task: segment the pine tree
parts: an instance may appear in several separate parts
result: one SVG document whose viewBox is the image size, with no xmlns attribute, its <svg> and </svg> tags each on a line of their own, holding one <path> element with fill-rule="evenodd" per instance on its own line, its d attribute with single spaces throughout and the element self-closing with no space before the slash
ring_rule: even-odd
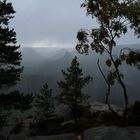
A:
<svg viewBox="0 0 140 140">
<path fill-rule="evenodd" d="M 5 88 L 11 87 L 11 86 L 15 85 L 18 80 L 20 80 L 20 75 L 22 71 L 23 68 L 20 66 L 21 62 L 21 54 L 18 50 L 20 46 L 18 45 L 17 44 L 16 38 L 16 34 L 14 30 L 9 28 L 9 24 L 10 20 L 14 17 L 13 15 L 15 12 L 11 3 L 10 3 L 5 0 L 0 0 L 0 89 Z M 0 107 L 0 116 L 1 120 L 0 127 L 1 128 L 4 126 L 7 121 L 8 120 L 6 120 L 9 115 L 9 111 L 7 114 L 7 110 L 3 110 L 3 108 L 6 104 L 7 103 L 3 102 Z M 11 98 L 7 98 L 7 101 L 11 100 L 9 99 Z M 0 98 L 2 97 L 1 95 Z"/>
<path fill-rule="evenodd" d="M 44 127 L 45 125 L 47 130 L 48 129 L 49 121 L 49 120 L 52 116 L 54 112 L 55 107 L 54 106 L 54 100 L 52 96 L 52 89 L 49 89 L 47 82 L 46 84 L 44 84 L 42 89 L 40 91 L 40 95 L 39 93 L 36 97 L 35 104 L 37 111 L 36 109 L 35 116 L 35 120 L 36 124 L 42 125 L 40 126 L 38 127 Z"/>
<path fill-rule="evenodd" d="M 13 91 L 9 93 L 1 93 L 0 96 L 0 128 L 4 128 L 2 127 L 8 124 L 8 119 L 12 112 L 10 111 L 13 110 L 21 110 L 19 111 L 23 112 L 32 108 L 33 95 L 32 94 L 28 94 L 20 93 L 21 92 L 14 90 L 16 91 Z"/>
<path fill-rule="evenodd" d="M 85 94 L 82 92 L 82 88 L 87 84 L 93 79 L 89 76 L 83 77 L 82 69 L 79 66 L 79 62 L 77 61 L 77 57 L 76 57 L 72 60 L 71 65 L 68 69 L 67 67 L 67 71 L 63 70 L 62 71 L 63 77 L 64 75 L 64 80 L 57 82 L 61 91 L 62 102 L 67 105 L 70 109 L 71 110 L 71 114 L 73 118 L 75 121 L 75 123 L 79 123 L 79 118 L 80 120 L 82 108 L 87 106 L 88 104 L 88 100 L 87 100 L 89 96 Z"/>
<path fill-rule="evenodd" d="M 16 34 L 14 30 L 15 29 L 10 29 L 8 25 L 9 25 L 9 21 L 14 17 L 13 15 L 15 12 L 11 3 L 7 3 L 7 1 L 5 0 L 1 1 L 0 2 L 0 78 L 0 88 L 5 87 L 7 87 L 15 85 L 16 83 L 20 78 L 20 74 L 22 71 L 22 67 L 20 66 L 21 60 L 21 54 L 18 50 L 20 46 L 18 45 L 17 44 L 16 38 Z"/>
</svg>

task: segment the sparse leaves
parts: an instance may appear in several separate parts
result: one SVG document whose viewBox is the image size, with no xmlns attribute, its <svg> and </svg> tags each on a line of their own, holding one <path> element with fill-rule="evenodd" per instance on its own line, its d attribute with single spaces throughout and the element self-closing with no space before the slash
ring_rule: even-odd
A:
<svg viewBox="0 0 140 140">
<path fill-rule="evenodd" d="M 115 65 L 117 68 L 120 64 L 121 66 L 121 60 L 119 58 L 115 60 Z"/>
<path fill-rule="evenodd" d="M 136 67 L 139 69 L 140 69 L 140 51 L 139 50 L 129 49 L 126 48 L 127 52 L 121 52 L 120 59 L 121 57 L 121 61 L 125 61 L 126 63 L 126 64 L 135 66 Z M 125 51 L 125 48 L 124 49 Z"/>
<path fill-rule="evenodd" d="M 110 59 L 108 59 L 106 60 L 106 64 L 109 68 L 112 64 L 112 63 Z"/>
<path fill-rule="evenodd" d="M 140 32 L 140 3 L 138 0 L 131 2 L 125 1 L 111 0 L 85 0 L 83 4 L 80 6 L 86 8 L 87 14 L 87 15 L 91 15 L 94 19 L 95 17 L 100 26 L 96 29 L 91 29 L 91 32 L 86 30 L 80 30 L 80 31 L 77 36 L 77 37 L 79 41 L 78 46 L 80 51 L 81 48 L 82 52 L 85 50 L 86 50 L 86 53 L 88 52 L 87 50 L 88 48 L 91 48 L 97 52 L 95 53 L 100 53 L 102 54 L 105 50 L 102 49 L 102 51 L 100 50 L 101 46 L 106 48 L 110 51 L 112 51 L 112 49 L 115 45 L 116 46 L 115 38 L 119 38 L 124 34 L 126 34 L 129 27 L 133 28 L 135 33 L 139 38 Z M 87 49 L 85 49 L 84 50 L 85 46 Z M 89 42 L 90 39 L 91 42 Z"/>
<path fill-rule="evenodd" d="M 82 30 L 80 30 L 77 34 L 77 38 L 79 41 L 80 42 L 85 42 L 83 43 L 88 42 L 87 35 L 88 37 L 88 33 L 86 31 Z"/>
<path fill-rule="evenodd" d="M 120 73 L 119 66 L 122 65 L 122 61 L 125 61 L 126 63 L 127 64 L 136 66 L 139 70 L 140 66 L 140 52 L 138 51 L 129 51 L 126 53 L 122 53 L 122 51 L 120 56 L 114 57 L 113 53 L 113 49 L 116 45 L 116 39 L 118 39 L 127 33 L 128 29 L 131 28 L 137 36 L 138 37 L 140 37 L 140 1 L 138 0 L 122 0 L 124 1 L 118 0 L 84 0 L 83 4 L 80 6 L 85 8 L 87 12 L 87 15 L 93 17 L 91 18 L 96 18 L 97 21 L 99 25 L 99 27 L 95 29 L 94 27 L 90 32 L 89 30 L 87 35 L 84 29 L 80 31 L 84 34 L 80 39 L 77 35 L 79 42 L 76 49 L 80 52 L 84 53 L 84 50 L 86 54 L 90 48 L 97 53 L 102 54 L 106 52 L 108 56 L 108 58 L 106 61 L 106 65 L 112 70 L 109 70 L 109 73 L 106 77 L 103 73 L 101 69 L 100 70 L 110 90 L 110 85 L 114 85 L 116 80 L 118 81 L 118 82 L 121 86 L 122 87 L 125 99 L 125 110 L 127 110 L 128 102 L 128 100 L 126 88 L 124 82 L 122 81 L 123 75 Z M 124 111 L 124 114 L 126 114 L 127 111 Z"/>
<path fill-rule="evenodd" d="M 116 78 L 117 80 L 117 73 L 115 72 L 109 72 L 108 76 L 107 77 L 108 82 L 110 85 L 114 85 L 115 83 Z"/>
</svg>

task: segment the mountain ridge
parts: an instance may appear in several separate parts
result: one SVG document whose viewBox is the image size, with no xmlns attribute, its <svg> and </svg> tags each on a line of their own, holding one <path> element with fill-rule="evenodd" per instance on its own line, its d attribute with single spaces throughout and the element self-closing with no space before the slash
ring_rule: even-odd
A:
<svg viewBox="0 0 140 140">
<path fill-rule="evenodd" d="M 60 92 L 56 83 L 59 80 L 63 79 L 61 71 L 63 68 L 64 70 L 68 67 L 69 67 L 72 60 L 76 55 L 80 64 L 80 66 L 83 70 L 84 75 L 89 75 L 93 76 L 93 82 L 90 83 L 87 87 L 88 88 L 84 88 L 84 92 L 90 95 L 91 95 L 93 100 L 102 101 L 106 100 L 105 99 L 105 94 L 106 84 L 99 71 L 97 64 L 98 55 L 94 53 L 93 55 L 92 51 L 89 55 L 84 55 L 78 54 L 78 52 L 74 49 L 61 49 L 58 51 L 52 50 L 55 48 L 51 48 L 49 49 L 54 51 L 51 51 L 56 53 L 54 54 L 50 54 L 50 58 L 45 58 L 40 55 L 42 54 L 35 52 L 39 49 L 36 49 L 36 51 L 32 48 L 28 48 L 26 53 L 25 49 L 24 51 L 23 62 L 24 66 L 24 70 L 22 75 L 21 76 L 21 80 L 14 88 L 27 93 L 31 92 L 35 93 L 39 93 L 40 90 L 45 82 L 48 82 L 49 86 L 53 89 L 54 93 L 55 94 L 59 94 Z M 124 73 L 126 77 L 125 79 L 124 79 L 128 88 L 128 94 L 130 97 L 130 99 L 140 99 L 139 91 L 139 87 L 138 83 L 140 83 L 140 75 L 139 71 L 134 68 L 124 65 L 121 69 Z M 112 91 L 111 98 L 112 102 L 117 102 L 119 101 L 118 97 L 123 98 L 123 94 L 121 93 L 120 93 L 120 89 L 118 85 L 117 86 L 113 86 Z M 100 63 L 105 73 L 107 73 L 108 69 L 107 65 L 106 67 L 104 61 L 106 56 L 104 55 L 100 57 Z M 31 56 L 30 52 L 35 54 Z M 47 51 L 47 48 L 43 49 L 43 50 Z M 30 57 L 32 58 L 28 61 L 27 57 L 28 58 L 31 58 Z M 118 91 L 120 94 L 117 93 Z"/>
</svg>

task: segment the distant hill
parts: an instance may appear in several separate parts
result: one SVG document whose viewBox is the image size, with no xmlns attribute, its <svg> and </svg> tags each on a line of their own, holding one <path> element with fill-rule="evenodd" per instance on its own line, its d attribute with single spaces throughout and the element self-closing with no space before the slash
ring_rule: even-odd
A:
<svg viewBox="0 0 140 140">
<path fill-rule="evenodd" d="M 63 78 L 61 72 L 62 69 L 66 69 L 70 64 L 75 55 L 76 56 L 77 56 L 81 66 L 85 75 L 89 75 L 93 76 L 93 82 L 88 85 L 84 90 L 87 93 L 92 97 L 92 100 L 100 101 L 104 102 L 105 98 L 105 92 L 106 86 L 104 81 L 97 67 L 96 61 L 97 62 L 98 55 L 92 52 L 91 51 L 89 55 L 82 55 L 77 52 L 74 48 L 67 49 L 61 48 L 22 48 L 21 50 L 23 57 L 22 65 L 24 66 L 24 71 L 22 75 L 21 76 L 21 80 L 14 88 L 14 89 L 18 89 L 26 93 L 32 92 L 34 93 L 38 93 L 45 82 L 48 82 L 49 86 L 53 89 L 54 93 L 57 94 L 60 92 L 57 86 L 56 81 L 57 81 Z M 140 71 L 135 68 L 130 67 L 125 65 L 124 67 L 121 67 L 121 69 L 125 75 L 125 79 L 128 91 L 129 96 L 131 100 L 140 99 L 140 90 L 139 86 L 140 80 Z M 114 86 L 112 89 L 111 99 L 113 103 L 118 103 L 118 101 L 121 105 L 122 101 L 121 98 L 123 98 L 123 94 L 119 91 L 121 91 L 119 86 Z M 107 72 L 107 68 L 104 64 L 104 62 L 106 56 L 104 54 L 100 59 L 101 65 L 105 72 Z M 135 48 L 140 48 L 139 45 L 131 45 Z M 130 46 L 118 46 L 118 48 L 127 47 L 132 47 Z M 116 48 L 115 52 L 119 51 Z"/>
</svg>

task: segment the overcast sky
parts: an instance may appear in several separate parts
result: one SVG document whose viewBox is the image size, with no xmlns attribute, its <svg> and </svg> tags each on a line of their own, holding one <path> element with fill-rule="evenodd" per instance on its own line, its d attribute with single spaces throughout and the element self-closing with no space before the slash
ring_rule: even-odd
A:
<svg viewBox="0 0 140 140">
<path fill-rule="evenodd" d="M 22 47 L 73 47 L 75 46 L 77 42 L 76 37 L 77 31 L 82 28 L 86 28 L 90 29 L 92 27 L 97 27 L 97 25 L 96 21 L 86 16 L 86 12 L 84 8 L 80 8 L 80 4 L 85 0 L 10 0 L 13 4 L 14 8 L 16 12 L 15 17 L 11 22 L 11 26 L 15 28 L 15 30 L 17 33 L 17 38 L 19 45 L 20 43 Z M 136 39 L 130 31 L 128 34 L 119 41 L 117 42 L 120 44 L 133 44 L 140 43 L 140 40 Z"/>
</svg>

